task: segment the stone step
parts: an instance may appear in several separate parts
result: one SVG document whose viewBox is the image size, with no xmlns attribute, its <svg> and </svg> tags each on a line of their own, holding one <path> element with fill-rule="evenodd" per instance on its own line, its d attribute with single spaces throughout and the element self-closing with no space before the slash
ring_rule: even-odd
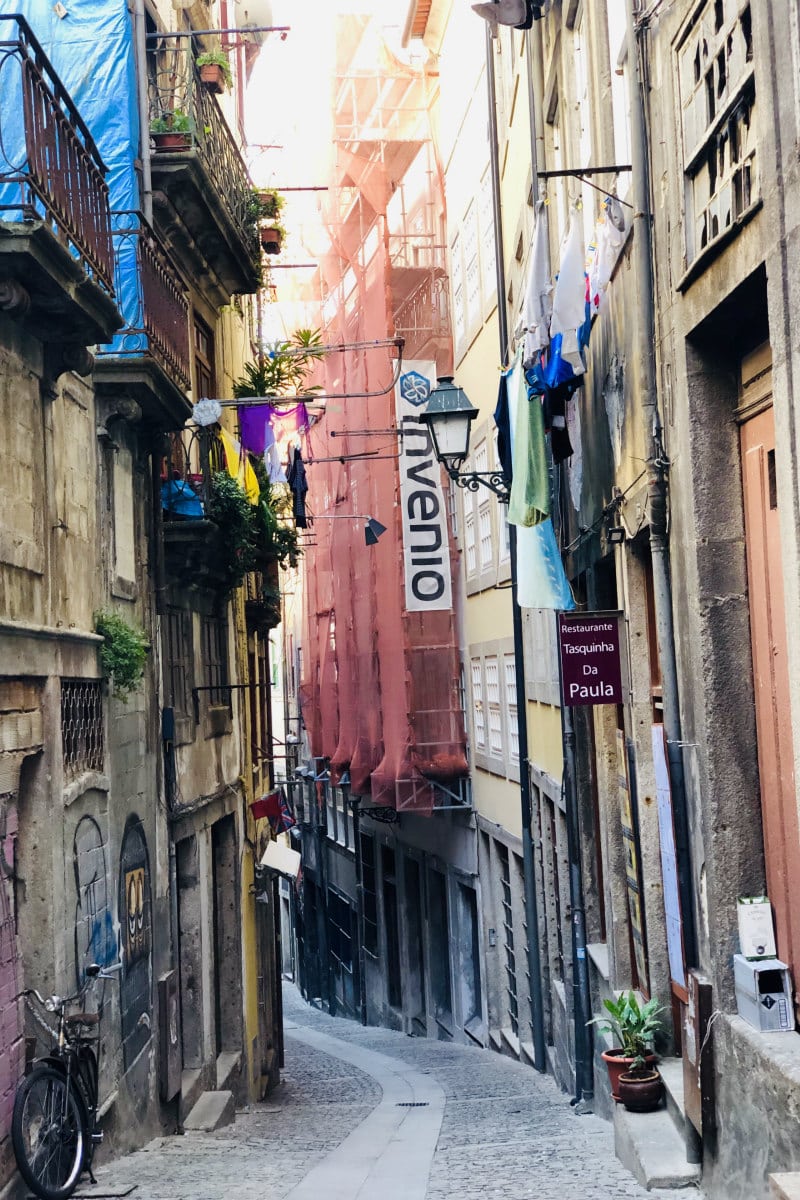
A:
<svg viewBox="0 0 800 1200">
<path fill-rule="evenodd" d="M 778 1200 L 800 1200 L 800 1172 L 773 1173 L 769 1177 L 772 1193 Z"/>
<path fill-rule="evenodd" d="M 241 1052 L 222 1051 L 218 1056 L 216 1062 L 216 1090 L 220 1091 L 228 1089 L 233 1091 L 239 1079 L 241 1064 Z"/>
<path fill-rule="evenodd" d="M 664 1082 L 665 1087 L 666 1107 L 680 1136 L 684 1136 L 686 1122 L 685 1113 L 684 1092 L 683 1059 L 674 1058 L 662 1058 L 658 1063 L 658 1069 Z"/>
<path fill-rule="evenodd" d="M 615 1149 L 617 1156 L 645 1189 L 680 1188 L 695 1184 L 700 1180 L 700 1166 L 686 1162 L 686 1151 L 683 1138 L 676 1128 L 671 1115 L 664 1107 L 652 1113 L 630 1113 L 619 1103 L 614 1112 Z"/>
<path fill-rule="evenodd" d="M 189 1132 L 193 1131 L 212 1132 L 235 1121 L 235 1102 L 233 1093 L 229 1091 L 204 1091 L 201 1095 L 184 1122 L 184 1131 Z"/>
</svg>

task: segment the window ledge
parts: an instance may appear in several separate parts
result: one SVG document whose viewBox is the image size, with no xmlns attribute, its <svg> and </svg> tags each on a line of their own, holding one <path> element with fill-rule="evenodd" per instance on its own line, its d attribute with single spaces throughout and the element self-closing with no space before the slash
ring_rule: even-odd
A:
<svg viewBox="0 0 800 1200">
<path fill-rule="evenodd" d="M 676 285 L 676 292 L 683 293 L 706 270 L 711 263 L 738 234 L 763 206 L 763 198 L 758 198 L 742 213 L 719 235 L 699 252 Z"/>
<path fill-rule="evenodd" d="M 610 976 L 609 953 L 607 943 L 603 942 L 589 943 L 586 947 L 589 956 L 600 976 L 608 983 Z"/>
</svg>

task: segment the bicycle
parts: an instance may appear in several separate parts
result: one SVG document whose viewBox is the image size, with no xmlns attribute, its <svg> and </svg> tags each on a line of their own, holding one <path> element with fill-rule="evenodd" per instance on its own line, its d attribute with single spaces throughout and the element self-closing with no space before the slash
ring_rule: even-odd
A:
<svg viewBox="0 0 800 1200">
<path fill-rule="evenodd" d="M 16 1092 L 12 1120 L 12 1144 L 19 1171 L 26 1183 L 41 1200 L 68 1200 L 84 1171 L 95 1184 L 91 1168 L 94 1151 L 104 1135 L 98 1125 L 99 1013 L 80 1011 L 67 1015 L 67 1008 L 84 999 L 91 983 L 97 979 L 113 979 L 122 963 L 108 969 L 93 963 L 86 968 L 86 979 L 79 991 L 68 997 L 51 996 L 45 999 L 36 989 L 26 989 L 21 995 L 34 998 L 43 1009 L 58 1016 L 57 1034 L 44 1018 L 31 1009 L 37 1022 L 55 1039 L 47 1054 L 31 1062 Z"/>
</svg>

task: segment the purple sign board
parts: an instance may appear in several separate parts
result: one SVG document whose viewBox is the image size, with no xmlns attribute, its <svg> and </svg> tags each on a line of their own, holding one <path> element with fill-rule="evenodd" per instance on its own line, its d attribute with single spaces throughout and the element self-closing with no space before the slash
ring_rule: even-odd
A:
<svg viewBox="0 0 800 1200">
<path fill-rule="evenodd" d="M 612 613 L 558 613 L 558 627 L 563 705 L 572 706 L 624 703 L 621 672 L 620 614 Z"/>
</svg>

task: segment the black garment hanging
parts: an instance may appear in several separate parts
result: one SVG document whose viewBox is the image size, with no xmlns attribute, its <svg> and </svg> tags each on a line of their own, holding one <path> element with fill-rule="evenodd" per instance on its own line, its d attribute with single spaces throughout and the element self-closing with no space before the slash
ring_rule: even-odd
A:
<svg viewBox="0 0 800 1200">
<path fill-rule="evenodd" d="M 306 508 L 306 495 L 308 488 L 305 468 L 299 448 L 296 448 L 287 472 L 287 481 L 290 487 L 292 495 L 293 514 L 297 528 L 308 528 L 308 522 Z"/>
</svg>

